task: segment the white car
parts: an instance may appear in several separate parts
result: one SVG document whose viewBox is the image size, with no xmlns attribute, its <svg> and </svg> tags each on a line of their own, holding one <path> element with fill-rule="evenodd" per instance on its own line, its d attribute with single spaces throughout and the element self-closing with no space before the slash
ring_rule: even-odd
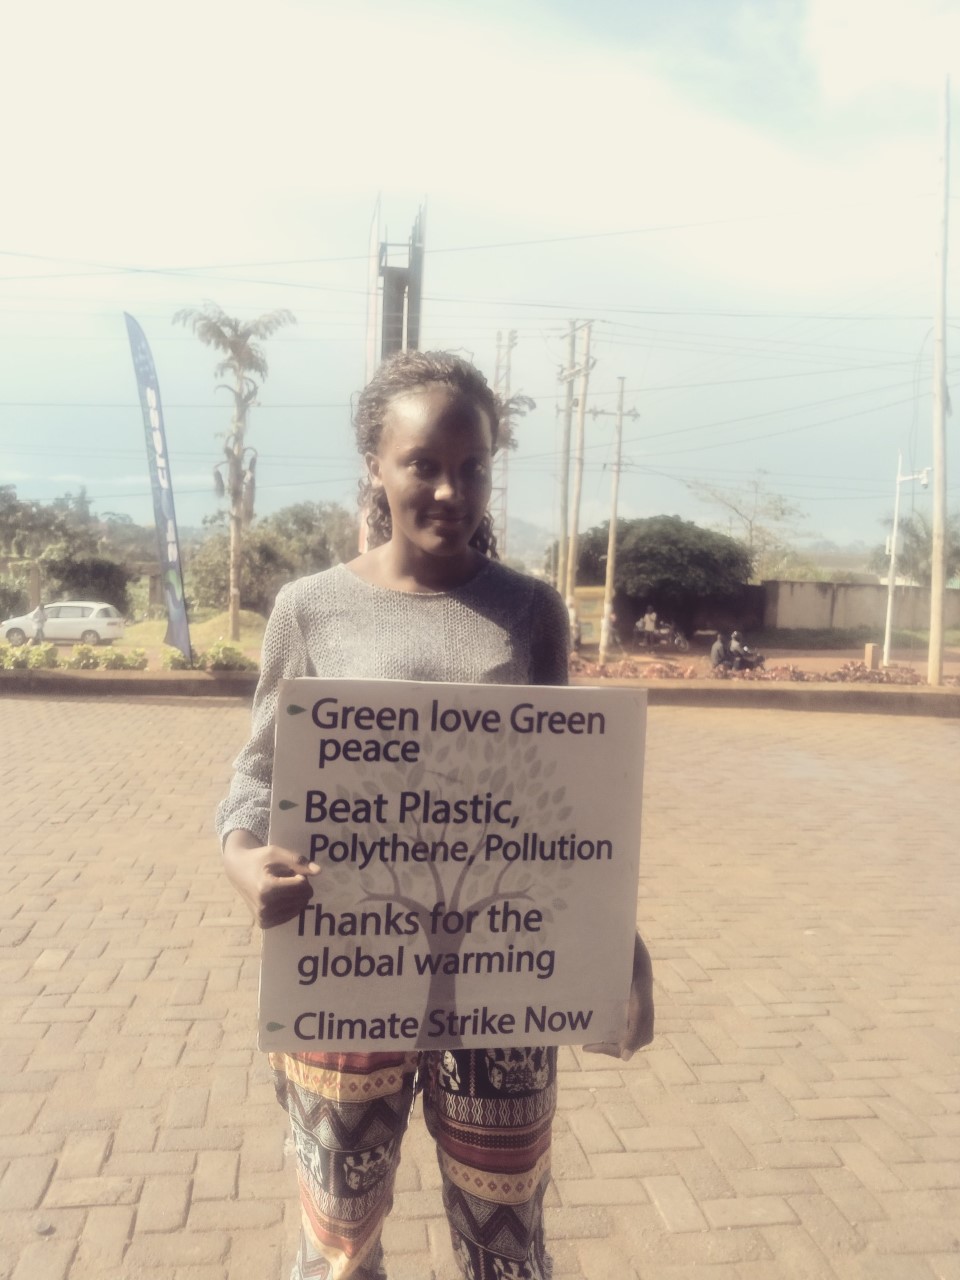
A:
<svg viewBox="0 0 960 1280">
<path fill-rule="evenodd" d="M 124 618 L 114 606 L 102 601 L 65 600 L 44 605 L 45 619 L 43 626 L 43 638 L 49 642 L 72 643 L 78 642 L 93 645 L 109 642 L 121 638 L 124 633 Z M 14 645 L 20 645 L 35 638 L 37 627 L 36 610 L 26 615 L 5 620 L 0 625 L 0 638 Z"/>
</svg>

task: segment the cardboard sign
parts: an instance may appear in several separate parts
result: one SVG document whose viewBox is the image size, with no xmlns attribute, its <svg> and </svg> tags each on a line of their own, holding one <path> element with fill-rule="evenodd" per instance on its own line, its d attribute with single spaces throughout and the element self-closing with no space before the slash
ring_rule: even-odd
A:
<svg viewBox="0 0 960 1280">
<path fill-rule="evenodd" d="M 637 897 L 646 694 L 639 690 L 442 684 L 395 681 L 299 679 L 281 682 L 278 705 L 270 841 L 311 858 L 323 869 L 313 880 L 313 899 L 297 920 L 264 931 L 260 991 L 260 1048 L 292 1051 L 372 1051 L 575 1044 L 619 1039 L 630 984 Z"/>
</svg>

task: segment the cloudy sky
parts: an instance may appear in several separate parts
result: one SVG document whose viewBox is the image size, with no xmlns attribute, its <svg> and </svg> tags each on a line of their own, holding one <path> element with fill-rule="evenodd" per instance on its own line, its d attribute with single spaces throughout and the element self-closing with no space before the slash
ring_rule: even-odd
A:
<svg viewBox="0 0 960 1280">
<path fill-rule="evenodd" d="M 270 372 L 249 437 L 260 451 L 260 514 L 307 498 L 352 502 L 357 474 L 348 405 L 364 379 L 365 257 L 378 194 L 385 237 L 404 242 L 421 203 L 426 204 L 424 345 L 465 350 L 492 378 L 498 332 L 516 331 L 512 388 L 536 398 L 509 469 L 510 511 L 551 530 L 557 517 L 558 382 L 570 319 L 593 320 L 590 408 L 612 411 L 619 375 L 626 379 L 623 515 L 676 513 L 708 524 L 724 520 L 702 486 L 743 492 L 759 481 L 802 509 L 805 536 L 876 543 L 892 507 L 898 449 L 907 472 L 930 463 L 932 333 L 941 197 L 938 192 L 944 50 L 960 48 L 960 8 L 933 0 L 567 0 L 409 1 L 197 0 L 49 0 L 7 16 L 0 82 L 4 197 L 0 212 L 0 481 L 42 501 L 85 484 L 97 510 L 152 518 L 143 436 L 122 312 L 135 314 L 149 338 L 159 372 L 180 525 L 195 525 L 216 506 L 209 477 L 229 410 L 214 385 L 212 353 L 170 320 L 175 311 L 211 299 L 240 317 L 287 306 L 299 322 L 268 342 Z M 589 418 L 582 526 L 607 515 L 613 428 L 610 413 Z M 929 494 L 905 485 L 904 508 L 929 509 Z M 951 270 L 948 309 L 960 303 Z M 952 509 L 960 490 L 947 476 Z"/>
</svg>

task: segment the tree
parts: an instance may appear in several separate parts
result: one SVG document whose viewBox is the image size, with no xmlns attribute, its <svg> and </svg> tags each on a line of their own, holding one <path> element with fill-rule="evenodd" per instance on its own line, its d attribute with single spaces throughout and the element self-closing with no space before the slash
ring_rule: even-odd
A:
<svg viewBox="0 0 960 1280">
<path fill-rule="evenodd" d="M 304 502 L 285 508 L 271 516 L 255 521 L 244 537 L 241 571 L 241 607 L 265 615 L 269 613 L 280 587 L 293 578 L 322 571 L 357 554 L 357 520 L 337 504 Z M 227 554 L 230 538 L 221 527 L 209 535 L 202 544 L 188 555 L 186 562 L 187 592 L 193 604 L 199 608 L 226 609 L 231 598 Z"/>
<path fill-rule="evenodd" d="M 227 315 L 216 303 L 207 301 L 201 309 L 183 309 L 174 315 L 173 322 L 191 328 L 200 341 L 223 353 L 225 357 L 215 368 L 215 377 L 231 376 L 233 384 L 219 384 L 217 389 L 225 389 L 232 395 L 234 403 L 233 421 L 224 441 L 224 460 L 213 469 L 217 496 L 228 497 L 230 520 L 229 568 L 230 594 L 229 600 L 231 640 L 239 640 L 239 623 L 242 537 L 254 514 L 256 451 L 246 445 L 247 416 L 268 373 L 267 363 L 259 343 L 285 325 L 297 322 L 289 310 L 278 309 L 247 322 Z"/>
<path fill-rule="evenodd" d="M 664 516 L 618 521 L 615 586 L 620 601 L 616 611 L 622 625 L 631 625 L 646 603 L 653 603 L 661 617 L 668 616 L 683 630 L 690 631 L 701 607 L 727 604 L 737 600 L 750 575 L 750 556 L 745 546 L 734 538 L 700 527 L 677 516 Z M 578 579 L 583 586 L 604 584 L 609 523 L 588 530 L 580 539 Z"/>
<path fill-rule="evenodd" d="M 916 511 L 909 516 L 900 520 L 898 526 L 900 541 L 897 551 L 896 567 L 898 575 L 909 579 L 919 585 L 929 588 L 931 583 L 932 537 L 932 524 L 923 513 Z M 947 522 L 945 554 L 945 577 L 947 582 L 960 575 L 960 516 L 955 515 Z M 870 565 L 878 574 L 887 575 L 889 568 L 889 555 L 885 547 L 877 547 L 871 555 Z M 892 529 L 892 519 L 885 522 Z"/>
<path fill-rule="evenodd" d="M 11 580 L 0 579 L 0 617 L 5 618 L 22 615 L 28 612 L 30 605 L 29 595 L 26 583 L 22 578 Z"/>
<path fill-rule="evenodd" d="M 318 572 L 354 557 L 358 549 L 358 517 L 336 503 L 306 501 L 285 507 L 259 521 L 258 528 L 269 532 L 277 538 L 294 566 L 295 576 Z"/>
<path fill-rule="evenodd" d="M 112 560 L 98 557 L 98 523 L 84 488 L 76 496 L 67 493 L 46 504 L 35 500 L 19 501 L 15 486 L 3 484 L 0 488 L 0 557 L 7 562 L 7 570 L 13 576 L 0 590 L 3 617 L 26 608 L 32 592 L 38 591 L 46 601 L 59 596 L 80 596 L 106 600 L 127 613 L 127 584 L 133 576 Z"/>
<path fill-rule="evenodd" d="M 44 576 L 47 583 L 49 598 L 77 598 L 107 601 L 124 614 L 130 613 L 128 586 L 138 575 L 115 561 L 96 556 L 67 556 L 48 556 L 43 559 Z"/>
<path fill-rule="evenodd" d="M 801 509 L 781 495 L 773 492 L 766 486 L 764 472 L 760 471 L 743 489 L 721 488 L 698 482 L 688 482 L 688 487 L 701 498 L 725 511 L 732 530 L 737 529 L 739 539 L 747 548 L 752 566 L 751 581 L 758 582 L 782 576 L 798 560 L 787 539 L 796 531 L 796 521 L 805 515 Z"/>
<path fill-rule="evenodd" d="M 151 562 L 157 559 L 156 533 L 155 528 L 136 524 L 130 516 L 124 513 L 104 512 L 97 525 L 98 546 L 101 553 L 128 562 Z"/>
<path fill-rule="evenodd" d="M 517 419 L 525 417 L 527 413 L 536 408 L 536 402 L 530 397 L 521 393 L 517 393 L 501 402 L 500 427 L 498 434 L 498 447 L 510 451 L 514 451 L 518 445 L 515 429 Z"/>
<path fill-rule="evenodd" d="M 78 596 L 106 600 L 125 613 L 131 611 L 127 585 L 137 577 L 136 566 L 156 561 L 155 529 L 135 524 L 128 514 L 112 512 L 97 515 L 83 486 L 76 495 L 67 493 L 46 504 L 36 501 L 19 501 L 14 485 L 0 486 L 0 560 L 15 562 L 10 570 L 16 579 L 1 598 L 25 602 L 30 596 L 26 581 L 31 569 L 41 574 L 35 585 L 47 602 L 58 596 Z"/>
<path fill-rule="evenodd" d="M 286 582 L 297 575 L 278 540 L 255 526 L 247 531 L 241 549 L 240 579 L 242 592 L 239 607 L 265 615 L 269 613 L 278 590 Z M 185 560 L 185 589 L 192 607 L 220 611 L 229 610 L 231 598 L 230 555 L 230 533 L 221 529 L 211 534 Z"/>
<path fill-rule="evenodd" d="M 96 522 L 90 499 L 85 486 L 81 486 L 76 495 L 69 492 L 54 499 L 51 505 L 52 510 L 62 516 L 69 527 L 77 531 L 86 531 L 92 539 L 93 535 L 93 527 Z"/>
<path fill-rule="evenodd" d="M 93 553 L 96 549 L 96 536 L 87 519 L 77 519 L 73 496 L 68 494 L 47 505 L 36 500 L 22 501 L 18 499 L 15 485 L 2 485 L 0 489 L 0 554 L 17 559 L 36 559 L 54 545 L 62 545 L 76 555 Z"/>
</svg>

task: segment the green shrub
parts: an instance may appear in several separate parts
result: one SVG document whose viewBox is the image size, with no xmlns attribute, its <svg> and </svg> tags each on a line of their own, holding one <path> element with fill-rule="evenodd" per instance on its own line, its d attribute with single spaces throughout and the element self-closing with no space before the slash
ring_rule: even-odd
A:
<svg viewBox="0 0 960 1280">
<path fill-rule="evenodd" d="M 114 670 L 144 670 L 148 664 L 146 652 L 141 647 L 128 650 L 108 649 L 101 654 L 99 664 L 103 669 Z"/>
<path fill-rule="evenodd" d="M 26 666 L 30 669 L 53 669 L 59 667 L 59 660 L 56 645 L 48 642 L 35 646 L 23 646 L 28 650 Z"/>
<path fill-rule="evenodd" d="M 93 646 L 78 644 L 74 648 L 70 657 L 65 664 L 69 669 L 89 670 L 98 668 L 101 664 L 101 656 Z"/>
<path fill-rule="evenodd" d="M 202 669 L 212 671 L 244 671 L 257 670 L 257 663 L 246 656 L 240 649 L 235 646 L 221 640 L 216 642 L 204 653 L 199 656 L 197 663 Z"/>
<path fill-rule="evenodd" d="M 99 666 L 104 669 L 113 670 L 118 670 L 127 669 L 129 664 L 125 654 L 122 650 L 110 649 L 100 655 Z"/>
<path fill-rule="evenodd" d="M 27 669 L 29 662 L 29 645 L 14 646 L 2 641 L 0 645 L 0 669 Z"/>
<path fill-rule="evenodd" d="M 192 663 L 179 649 L 172 647 L 165 647 L 161 659 L 161 667 L 165 670 L 175 671 L 192 669 L 199 664 L 196 662 Z"/>
<path fill-rule="evenodd" d="M 8 644 L 5 640 L 0 640 L 0 671 L 14 671 L 15 668 L 27 666 L 26 651 L 27 644 L 17 645 Z M 20 661 L 18 656 L 24 652 L 23 662 Z"/>
</svg>

